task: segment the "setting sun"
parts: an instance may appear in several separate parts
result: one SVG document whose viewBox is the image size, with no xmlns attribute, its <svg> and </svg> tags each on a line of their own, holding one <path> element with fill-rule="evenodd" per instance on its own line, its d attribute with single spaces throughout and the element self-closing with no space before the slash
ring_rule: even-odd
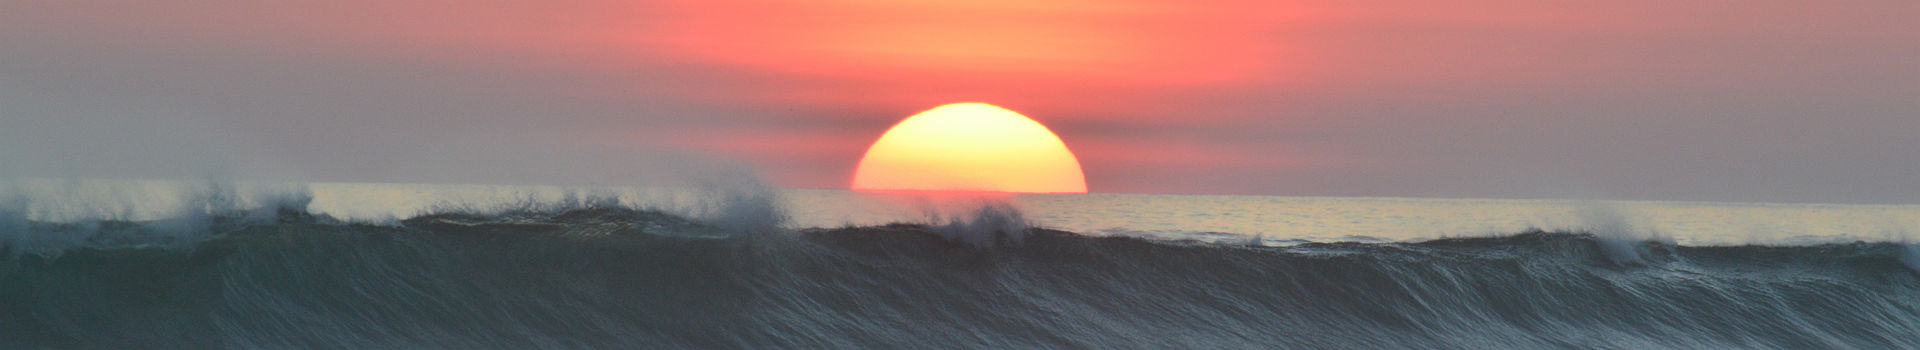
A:
<svg viewBox="0 0 1920 350">
<path fill-rule="evenodd" d="M 1060 139 L 1040 123 L 1010 110 L 984 103 L 956 103 L 941 106 L 916 114 L 894 126 L 869 148 L 858 166 L 851 188 L 857 190 L 989 191 L 1035 193 L 1083 193 L 1087 191 L 1084 175 L 1077 159 Z"/>
</svg>

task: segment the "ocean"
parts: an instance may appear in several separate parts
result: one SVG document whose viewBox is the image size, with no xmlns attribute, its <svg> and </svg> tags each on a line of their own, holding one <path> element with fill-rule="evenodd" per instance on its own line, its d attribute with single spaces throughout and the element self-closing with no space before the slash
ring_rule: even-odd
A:
<svg viewBox="0 0 1920 350">
<path fill-rule="evenodd" d="M 615 348 L 1312 348 L 1345 349 L 1512 348 L 1920 348 L 1920 205 L 1867 205 L 1487 199 L 1298 197 L 1131 194 L 960 195 L 928 196 L 732 184 L 679 188 L 587 188 L 465 185 L 32 180 L 0 190 L 0 348 L 423 348 L 436 349 Z"/>
</svg>

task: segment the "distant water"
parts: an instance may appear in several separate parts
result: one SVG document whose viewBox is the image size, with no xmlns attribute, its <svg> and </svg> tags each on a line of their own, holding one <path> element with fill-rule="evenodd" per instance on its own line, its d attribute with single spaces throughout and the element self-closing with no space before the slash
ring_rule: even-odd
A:
<svg viewBox="0 0 1920 350">
<path fill-rule="evenodd" d="M 1691 245 L 1804 244 L 1862 241 L 1889 242 L 1920 240 L 1920 205 L 1864 205 L 1576 200 L 1318 197 L 1093 193 L 1089 194 L 1025 194 L 991 200 L 1009 203 L 1022 212 L 1030 225 L 1087 234 L 1209 240 L 1231 238 L 1327 241 L 1398 241 L 1506 235 L 1529 230 L 1604 231 L 1640 238 L 1656 238 Z M 15 206 L 45 221 L 81 221 L 105 219 L 154 220 L 179 216 L 183 206 L 203 205 L 209 191 L 225 191 L 231 206 L 262 205 L 258 201 L 304 200 L 305 211 L 351 222 L 390 222 L 433 211 L 496 211 L 604 197 L 625 206 L 656 209 L 693 216 L 720 215 L 721 206 L 764 199 L 787 214 L 777 225 L 789 229 L 880 225 L 899 222 L 926 222 L 930 215 L 967 206 L 969 199 L 946 199 L 821 189 L 737 189 L 583 188 L 523 186 L 322 183 L 248 185 L 123 181 L 67 184 L 45 182 L 12 190 L 14 201 L 32 202 Z M 9 191 L 0 188 L 0 209 L 7 205 Z"/>
<path fill-rule="evenodd" d="M 1593 229 L 1628 230 L 1630 235 L 1669 237 L 1685 244 L 1794 244 L 1863 241 L 1899 241 L 1920 232 L 1920 205 L 1859 205 L 1561 200 L 1306 197 L 1139 194 L 1071 194 L 1017 195 L 1013 200 L 1037 225 L 1088 234 L 1142 235 L 1169 238 L 1199 238 L 1255 235 L 1269 239 L 1340 240 L 1419 240 L 1436 238 L 1505 235 L 1532 229 L 1588 231 Z M 902 201 L 892 196 L 836 190 L 791 190 L 784 192 L 787 205 L 795 215 L 794 227 L 828 227 L 845 224 L 870 225 L 918 217 L 921 207 L 896 205 Z"/>
<path fill-rule="evenodd" d="M 660 189 L 348 184 L 287 185 L 202 183 L 28 181 L 0 193 L 0 348 L 894 348 L 1167 347 L 1190 348 L 1920 348 L 1920 243 L 1920 206 L 1102 194 L 1017 196 L 991 199 L 911 197 L 830 190 L 776 190 L 750 186 Z"/>
</svg>

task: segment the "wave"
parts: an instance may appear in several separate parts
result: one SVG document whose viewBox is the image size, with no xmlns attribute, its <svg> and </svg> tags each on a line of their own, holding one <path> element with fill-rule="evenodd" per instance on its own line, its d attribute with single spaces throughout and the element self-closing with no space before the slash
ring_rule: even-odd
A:
<svg viewBox="0 0 1920 350">
<path fill-rule="evenodd" d="M 1505 236 L 1404 242 L 1302 243 L 1284 246 L 1093 236 L 1048 229 L 1005 229 L 1006 218 L 963 221 L 992 239 L 957 234 L 953 225 L 900 224 L 778 231 L 732 229 L 683 215 L 600 204 L 564 210 L 426 214 L 387 224 L 348 223 L 289 209 L 270 215 L 214 215 L 205 238 L 169 244 L 80 244 L 55 252 L 29 252 L 10 242 L 0 266 L 0 348 L 315 348 L 946 347 L 1018 347 L 1595 348 L 1920 348 L 1920 273 L 1913 268 L 1914 246 L 1895 243 L 1694 247 L 1652 240 L 1632 241 L 1637 260 L 1621 262 L 1607 238 L 1584 233 L 1532 231 Z M 140 232 L 156 222 L 105 221 L 97 231 Z M 15 219 L 13 229 L 56 231 L 74 225 Z"/>
</svg>

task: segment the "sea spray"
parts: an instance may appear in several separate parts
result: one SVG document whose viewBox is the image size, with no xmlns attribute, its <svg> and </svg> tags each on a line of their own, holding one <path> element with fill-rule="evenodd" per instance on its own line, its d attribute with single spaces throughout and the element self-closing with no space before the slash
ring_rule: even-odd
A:
<svg viewBox="0 0 1920 350">
<path fill-rule="evenodd" d="M 1591 201 L 1578 204 L 1574 213 L 1580 224 L 1573 230 L 1586 232 L 1594 236 L 1595 240 L 1610 262 L 1618 266 L 1640 265 L 1647 262 L 1645 247 L 1645 242 L 1661 239 L 1658 234 L 1634 224 L 1619 208 L 1604 202 Z"/>
<path fill-rule="evenodd" d="M 584 189 L 568 188 L 562 191 L 561 198 L 558 202 L 558 206 L 565 208 L 619 208 L 628 206 L 622 202 L 619 193 L 608 189 Z"/>
<path fill-rule="evenodd" d="M 145 181 L 135 182 L 62 179 L 16 183 L 0 202 L 0 243 L 16 254 L 57 255 L 67 249 L 80 246 L 109 247 L 117 246 L 183 248 L 220 234 L 255 226 L 293 221 L 312 222 L 312 217 L 307 208 L 314 198 L 304 184 L 238 183 L 212 180 L 195 183 L 168 181 Z M 154 198 L 155 194 L 172 194 L 173 200 Z"/>
<path fill-rule="evenodd" d="M 1920 237 L 1916 237 L 1915 231 L 1911 231 L 1904 229 L 1897 229 L 1895 230 L 1883 230 L 1891 241 L 1896 241 L 1901 243 L 1902 249 L 1899 257 L 1901 262 L 1909 269 L 1920 275 Z"/>
<path fill-rule="evenodd" d="M 230 182 L 211 178 L 206 181 L 181 191 L 182 196 L 176 214 L 171 218 L 157 220 L 155 227 L 162 228 L 154 232 L 165 236 L 161 238 L 167 241 L 189 241 L 206 238 L 206 235 L 232 231 L 251 226 L 269 224 L 290 220 L 296 222 L 311 222 L 309 207 L 314 197 L 306 184 L 257 183 Z"/>
<path fill-rule="evenodd" d="M 918 212 L 919 217 L 913 221 L 930 229 L 934 233 L 948 240 L 964 243 L 977 248 L 988 248 L 1004 245 L 1018 245 L 1032 227 L 1010 193 L 988 192 L 897 191 L 893 192 L 875 192 L 869 193 L 899 206 L 911 208 Z"/>
<path fill-rule="evenodd" d="M 284 220 L 303 220 L 310 215 L 309 207 L 314 197 L 306 184 L 257 183 L 240 183 L 210 180 L 186 192 L 178 217 L 199 219 L 200 223 L 215 231 L 228 231 L 247 226 L 264 224 Z"/>
<path fill-rule="evenodd" d="M 742 234 L 762 234 L 782 231 L 782 226 L 788 219 L 788 214 L 780 205 L 779 193 L 751 172 L 741 171 L 720 171 L 701 178 L 696 183 L 699 196 L 695 213 L 702 221 L 731 233 Z"/>
<path fill-rule="evenodd" d="M 1906 248 L 1900 257 L 1902 262 L 1910 269 L 1916 273 L 1920 273 L 1920 242 L 1908 242 L 1904 244 Z"/>
<path fill-rule="evenodd" d="M 0 192 L 0 252 L 7 255 L 16 254 L 26 249 L 25 245 L 32 239 L 27 236 L 29 224 L 27 201 L 24 196 L 16 191 L 10 191 Z"/>
<path fill-rule="evenodd" d="M 937 214 L 933 218 L 933 231 L 948 239 L 959 241 L 978 247 L 992 247 L 998 245 L 1018 245 L 1022 240 L 1030 228 L 1022 212 L 1008 201 L 982 199 L 956 208 L 959 212 L 942 216 Z"/>
</svg>

